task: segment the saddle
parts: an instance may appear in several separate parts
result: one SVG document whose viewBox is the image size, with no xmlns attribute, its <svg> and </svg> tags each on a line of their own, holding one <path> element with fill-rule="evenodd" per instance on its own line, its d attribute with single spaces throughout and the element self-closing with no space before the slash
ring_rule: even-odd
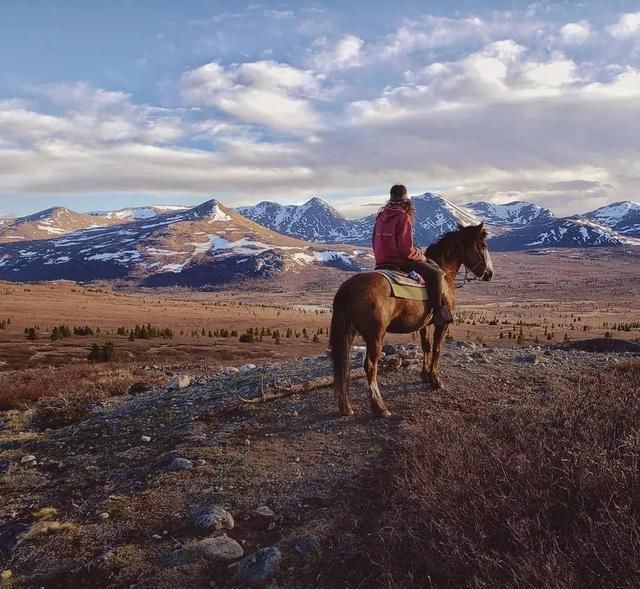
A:
<svg viewBox="0 0 640 589">
<path fill-rule="evenodd" d="M 392 290 L 392 297 L 415 300 L 428 300 L 428 296 L 426 288 L 421 284 L 410 278 L 406 272 L 402 271 L 397 267 L 392 265 L 380 265 L 375 268 L 375 272 L 380 274 L 386 278 Z"/>
</svg>

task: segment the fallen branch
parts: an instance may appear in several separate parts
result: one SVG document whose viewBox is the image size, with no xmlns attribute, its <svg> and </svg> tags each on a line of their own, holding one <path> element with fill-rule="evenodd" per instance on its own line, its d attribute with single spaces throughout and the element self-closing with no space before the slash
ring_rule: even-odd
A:
<svg viewBox="0 0 640 589">
<path fill-rule="evenodd" d="M 334 381 L 333 377 L 321 377 L 283 389 L 277 389 L 267 392 L 261 391 L 261 396 L 250 399 L 243 398 L 242 396 L 238 395 L 239 400 L 248 404 L 257 404 L 271 401 L 297 394 L 303 394 L 315 391 L 332 385 Z M 365 374 L 363 369 L 352 370 L 351 379 L 354 380 L 364 378 Z"/>
</svg>

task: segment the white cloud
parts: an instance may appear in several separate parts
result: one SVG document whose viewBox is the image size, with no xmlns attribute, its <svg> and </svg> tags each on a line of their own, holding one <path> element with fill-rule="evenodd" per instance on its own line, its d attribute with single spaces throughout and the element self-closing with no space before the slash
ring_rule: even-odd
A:
<svg viewBox="0 0 640 589">
<path fill-rule="evenodd" d="M 319 117 L 311 104 L 311 99 L 322 97 L 322 78 L 310 71 L 298 69 L 289 65 L 271 61 L 260 61 L 226 67 L 214 62 L 205 65 L 184 74 L 181 81 L 182 96 L 191 104 L 202 105 L 216 108 L 243 122 L 260 124 L 274 129 L 296 133 L 309 133 L 318 129 L 320 125 Z"/>
<path fill-rule="evenodd" d="M 611 36 L 620 39 L 626 39 L 640 35 L 640 12 L 634 13 L 626 13 L 621 15 L 617 23 L 608 27 L 607 30 Z"/>
<path fill-rule="evenodd" d="M 563 42 L 567 45 L 579 45 L 585 42 L 589 37 L 591 33 L 591 27 L 589 22 L 585 20 L 578 22 L 565 24 L 560 30 Z"/>
<path fill-rule="evenodd" d="M 362 49 L 365 42 L 360 38 L 350 34 L 342 36 L 335 44 L 330 45 L 326 38 L 322 38 L 314 43 L 313 49 L 317 51 L 311 58 L 310 63 L 315 69 L 326 72 L 334 70 L 341 70 L 362 65 Z"/>
</svg>

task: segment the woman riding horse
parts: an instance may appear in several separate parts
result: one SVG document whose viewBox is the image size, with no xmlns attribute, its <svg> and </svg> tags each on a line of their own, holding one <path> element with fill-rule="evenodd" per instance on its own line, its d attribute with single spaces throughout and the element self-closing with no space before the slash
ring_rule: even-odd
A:
<svg viewBox="0 0 640 589">
<path fill-rule="evenodd" d="M 391 287 L 385 276 L 377 272 L 366 272 L 357 274 L 343 283 L 334 297 L 330 336 L 334 378 L 334 386 L 337 396 L 339 409 L 344 416 L 353 415 L 349 394 L 349 378 L 351 363 L 350 349 L 355 335 L 359 333 L 364 338 L 367 348 L 364 365 L 368 382 L 370 401 L 373 412 L 383 418 L 391 415 L 384 402 L 377 383 L 377 368 L 381 353 L 385 333 L 405 333 L 420 332 L 423 353 L 422 376 L 425 382 L 430 381 L 435 388 L 440 388 L 439 363 L 442 343 L 449 325 L 443 312 L 444 321 L 435 325 L 433 337 L 433 355 L 429 358 L 432 348 L 427 329 L 433 321 L 433 307 L 448 305 L 447 310 L 455 308 L 454 280 L 462 264 L 478 278 L 487 281 L 493 277 L 493 266 L 487 247 L 485 226 L 481 223 L 475 226 L 461 227 L 444 235 L 438 241 L 427 248 L 425 257 L 440 268 L 437 274 L 439 280 L 444 271 L 444 288 L 440 297 L 436 291 L 427 301 L 397 298 L 392 295 Z M 392 227 L 403 230 L 403 251 L 407 251 L 406 240 L 407 222 L 403 216 L 398 217 L 403 220 Z M 386 232 L 386 223 L 380 223 L 380 232 Z M 431 280 L 431 290 L 438 281 Z"/>
<path fill-rule="evenodd" d="M 372 243 L 377 267 L 388 266 L 394 266 L 406 272 L 415 272 L 422 277 L 425 283 L 432 306 L 433 318 L 433 324 L 437 326 L 452 323 L 453 319 L 451 312 L 447 304 L 443 299 L 443 283 L 444 271 L 433 262 L 427 259 L 420 249 L 414 245 L 413 224 L 415 213 L 414 208 L 404 185 L 394 185 L 390 190 L 390 199 L 377 215 L 373 233 Z"/>
</svg>

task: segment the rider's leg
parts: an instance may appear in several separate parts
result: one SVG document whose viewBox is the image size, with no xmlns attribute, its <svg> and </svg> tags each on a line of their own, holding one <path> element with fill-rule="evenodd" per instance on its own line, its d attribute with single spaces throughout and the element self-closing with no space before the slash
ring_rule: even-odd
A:
<svg viewBox="0 0 640 589">
<path fill-rule="evenodd" d="M 433 311 L 433 323 L 436 325 L 443 325 L 453 322 L 453 318 L 447 304 L 443 300 L 443 273 L 440 268 L 427 262 L 419 261 L 408 261 L 403 268 L 407 271 L 416 271 L 425 281 L 426 287 Z"/>
</svg>

